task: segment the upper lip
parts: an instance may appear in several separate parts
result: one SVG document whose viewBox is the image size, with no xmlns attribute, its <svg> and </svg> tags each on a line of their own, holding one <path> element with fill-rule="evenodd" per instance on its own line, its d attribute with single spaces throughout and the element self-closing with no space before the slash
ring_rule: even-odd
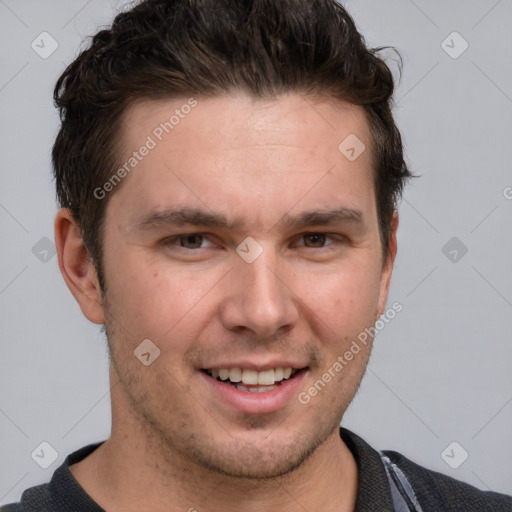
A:
<svg viewBox="0 0 512 512">
<path fill-rule="evenodd" d="M 245 369 L 258 371 L 262 371 L 275 368 L 285 368 L 290 367 L 293 369 L 302 369 L 308 366 L 298 361 L 272 360 L 265 362 L 257 362 L 245 360 L 240 360 L 235 362 L 231 362 L 215 363 L 216 364 L 202 366 L 201 369 L 207 370 L 218 369 L 216 370 L 224 369 L 239 368 L 243 370 Z"/>
</svg>

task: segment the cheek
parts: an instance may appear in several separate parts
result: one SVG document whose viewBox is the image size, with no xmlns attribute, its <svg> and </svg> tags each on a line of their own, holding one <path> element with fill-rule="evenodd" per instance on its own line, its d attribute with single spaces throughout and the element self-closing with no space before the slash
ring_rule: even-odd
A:
<svg viewBox="0 0 512 512">
<path fill-rule="evenodd" d="M 137 338 L 164 341 L 179 331 L 181 337 L 197 323 L 197 317 L 203 309 L 203 300 L 218 279 L 216 275 L 203 274 L 198 275 L 164 264 L 161 260 L 146 258 L 136 253 L 117 258 L 115 265 L 108 269 L 109 280 L 108 285 L 109 303 L 116 305 L 113 313 L 119 317 L 119 321 Z"/>
<path fill-rule="evenodd" d="M 318 324 L 324 325 L 324 330 L 329 329 L 335 333 L 347 335 L 363 329 L 375 320 L 375 314 L 379 293 L 379 275 L 372 266 L 348 266 L 330 271 L 323 274 L 301 273 L 309 277 L 299 277 L 296 283 L 298 298 L 313 312 Z"/>
</svg>

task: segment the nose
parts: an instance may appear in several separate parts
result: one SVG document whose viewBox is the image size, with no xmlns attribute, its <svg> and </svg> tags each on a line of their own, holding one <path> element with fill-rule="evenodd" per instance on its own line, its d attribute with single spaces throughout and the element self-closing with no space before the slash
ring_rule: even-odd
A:
<svg viewBox="0 0 512 512">
<path fill-rule="evenodd" d="M 291 329 L 297 322 L 299 315 L 297 298 L 290 287 L 290 273 L 284 270 L 285 264 L 278 265 L 277 257 L 271 255 L 269 251 L 264 251 L 262 255 L 250 264 L 241 259 L 235 263 L 236 267 L 231 274 L 230 282 L 226 284 L 228 289 L 220 308 L 221 321 L 225 328 L 232 331 L 250 330 L 259 339 L 266 339 L 278 334 L 278 330 L 285 331 Z"/>
</svg>

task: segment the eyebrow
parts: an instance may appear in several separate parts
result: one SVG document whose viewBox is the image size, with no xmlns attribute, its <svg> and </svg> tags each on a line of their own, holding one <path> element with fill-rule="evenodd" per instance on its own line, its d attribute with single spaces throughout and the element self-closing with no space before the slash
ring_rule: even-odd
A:
<svg viewBox="0 0 512 512">
<path fill-rule="evenodd" d="M 180 208 L 151 212 L 142 217 L 134 226 L 137 231 L 144 231 L 169 226 L 178 226 L 189 225 L 212 228 L 223 228 L 229 230 L 242 229 L 246 224 L 241 220 L 228 221 L 225 215 L 196 208 L 184 207 Z M 305 211 L 297 215 L 285 214 L 278 223 L 287 228 L 300 228 L 318 225 L 348 224 L 364 228 L 366 224 L 363 214 L 360 210 L 345 207 L 341 207 L 333 210 L 319 210 Z"/>
</svg>

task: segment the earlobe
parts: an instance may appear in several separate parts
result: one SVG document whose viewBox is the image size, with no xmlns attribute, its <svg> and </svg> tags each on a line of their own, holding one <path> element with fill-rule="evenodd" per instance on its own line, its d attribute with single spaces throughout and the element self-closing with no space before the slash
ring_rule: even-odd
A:
<svg viewBox="0 0 512 512">
<path fill-rule="evenodd" d="M 83 242 L 78 224 L 72 215 L 69 209 L 61 208 L 56 215 L 54 226 L 59 268 L 69 289 L 77 301 L 84 315 L 92 322 L 99 324 L 104 324 L 101 292 L 94 266 L 91 260 L 90 255 Z"/>
</svg>

